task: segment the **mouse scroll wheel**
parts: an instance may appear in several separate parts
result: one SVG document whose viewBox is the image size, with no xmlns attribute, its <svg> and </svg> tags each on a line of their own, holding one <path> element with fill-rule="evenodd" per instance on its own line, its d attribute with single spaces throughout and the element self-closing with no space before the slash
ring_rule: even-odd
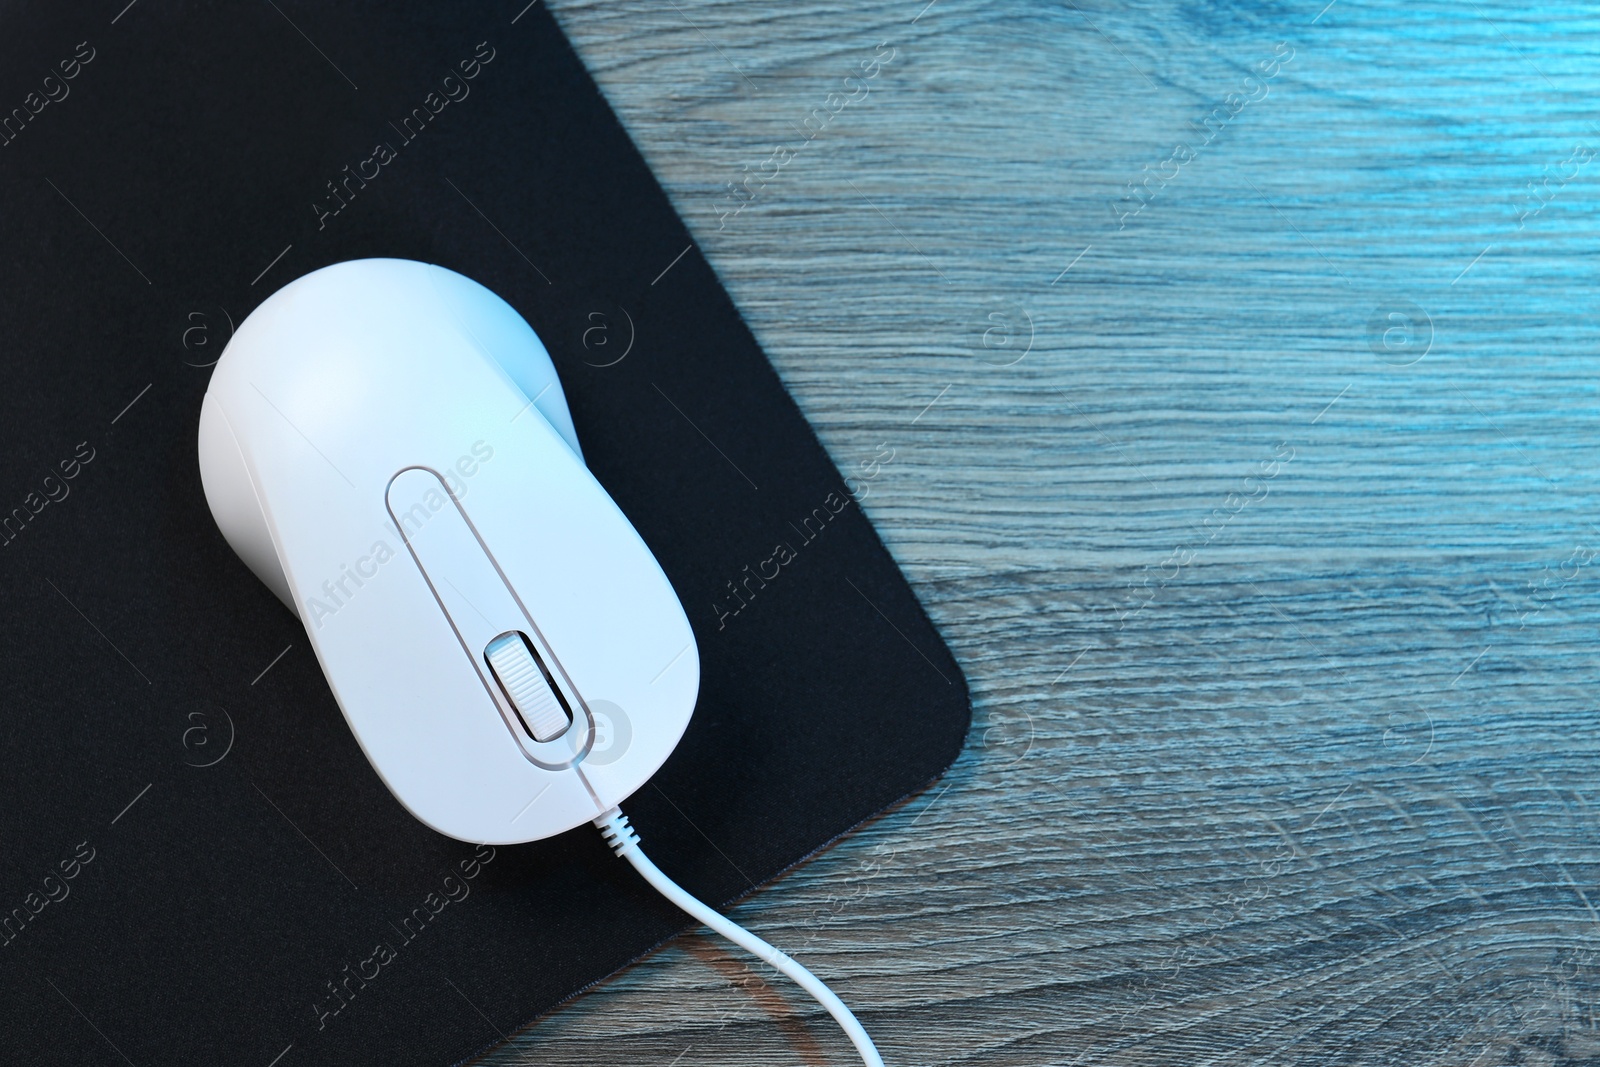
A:
<svg viewBox="0 0 1600 1067">
<path fill-rule="evenodd" d="M 503 692 L 535 740 L 544 743 L 559 738 L 569 727 L 572 720 L 571 712 L 531 643 L 521 631 L 509 631 L 494 638 L 485 648 L 484 655 Z"/>
</svg>

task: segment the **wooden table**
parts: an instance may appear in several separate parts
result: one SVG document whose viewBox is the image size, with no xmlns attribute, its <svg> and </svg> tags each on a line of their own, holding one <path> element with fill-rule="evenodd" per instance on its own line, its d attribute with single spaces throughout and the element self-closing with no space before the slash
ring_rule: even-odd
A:
<svg viewBox="0 0 1600 1067">
<path fill-rule="evenodd" d="M 1596 16 L 1558 6 L 1481 2 L 1222 4 L 911 0 L 842 5 L 560 0 L 557 13 L 840 467 L 866 484 L 865 507 L 967 671 L 977 712 L 967 749 L 944 781 L 741 904 L 736 917 L 815 967 L 859 1013 L 892 1065 L 1593 1063 L 1600 1054 L 1600 789 L 1597 399 Z M 719 943 L 684 938 L 518 1035 L 490 1064 L 846 1064 L 853 1056 L 831 1022 L 795 989 Z"/>
</svg>

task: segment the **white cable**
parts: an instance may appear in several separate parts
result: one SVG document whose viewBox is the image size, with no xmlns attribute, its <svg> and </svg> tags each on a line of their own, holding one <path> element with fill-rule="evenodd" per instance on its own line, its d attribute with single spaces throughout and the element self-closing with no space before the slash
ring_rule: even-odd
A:
<svg viewBox="0 0 1600 1067">
<path fill-rule="evenodd" d="M 690 894 L 660 871 L 639 848 L 639 837 L 620 808 L 614 808 L 593 821 L 616 854 L 627 861 L 665 898 L 707 927 L 775 967 L 796 982 L 833 1016 L 853 1043 L 867 1067 L 884 1067 L 882 1059 L 869 1036 L 850 1010 L 825 984 L 804 967 L 781 951 L 726 918 Z"/>
</svg>

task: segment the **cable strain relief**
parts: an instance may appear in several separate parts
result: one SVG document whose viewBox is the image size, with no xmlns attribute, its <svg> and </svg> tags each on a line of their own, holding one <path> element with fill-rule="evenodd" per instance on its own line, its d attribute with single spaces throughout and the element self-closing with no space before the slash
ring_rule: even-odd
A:
<svg viewBox="0 0 1600 1067">
<path fill-rule="evenodd" d="M 607 844 L 619 857 L 639 845 L 640 839 L 627 817 L 619 808 L 615 807 L 593 820 L 594 825 L 599 829 Z"/>
</svg>

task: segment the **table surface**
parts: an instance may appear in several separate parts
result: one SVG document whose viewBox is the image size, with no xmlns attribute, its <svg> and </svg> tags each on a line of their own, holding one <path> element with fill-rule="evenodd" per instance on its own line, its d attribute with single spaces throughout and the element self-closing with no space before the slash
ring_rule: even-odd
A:
<svg viewBox="0 0 1600 1067">
<path fill-rule="evenodd" d="M 1597 648 L 1596 404 L 1596 15 L 1557 5 L 1325 2 L 1246 4 L 874 0 L 854 5 L 562 0 L 553 7 L 840 468 L 862 483 L 865 508 L 964 667 L 975 697 L 975 727 L 945 779 L 737 906 L 735 917 L 814 967 L 856 1010 L 891 1064 L 1593 1063 L 1600 1054 Z M 686 936 L 521 1032 L 488 1064 L 844 1064 L 853 1056 L 828 1017 L 772 972 L 708 937 Z"/>
</svg>

